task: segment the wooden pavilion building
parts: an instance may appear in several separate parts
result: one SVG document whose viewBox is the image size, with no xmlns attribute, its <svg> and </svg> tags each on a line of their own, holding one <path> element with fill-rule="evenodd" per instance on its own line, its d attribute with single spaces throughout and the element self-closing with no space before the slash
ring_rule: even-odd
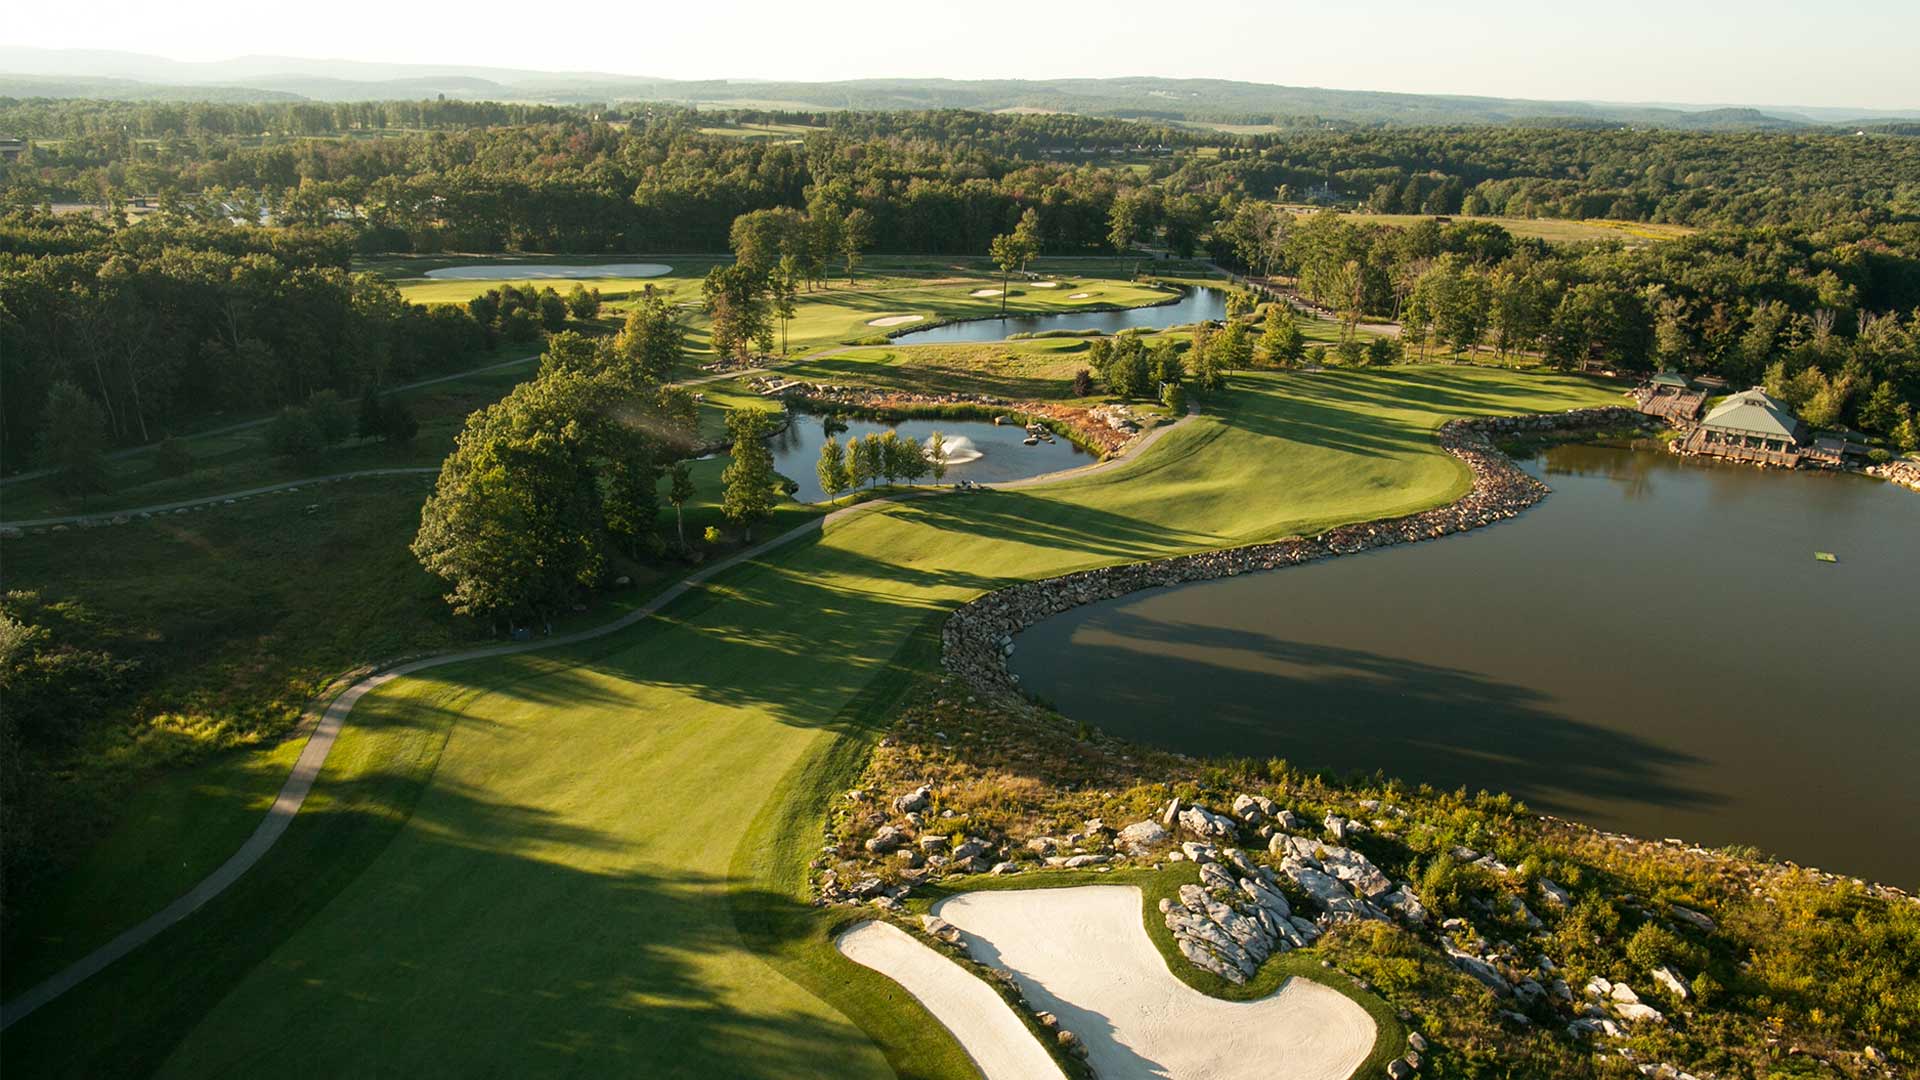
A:
<svg viewBox="0 0 1920 1080">
<path fill-rule="evenodd" d="M 1738 461 L 1791 468 L 1799 466 L 1808 449 L 1804 425 L 1781 403 L 1758 387 L 1730 395 L 1710 412 L 1687 436 L 1683 449 L 1688 452 Z"/>
</svg>

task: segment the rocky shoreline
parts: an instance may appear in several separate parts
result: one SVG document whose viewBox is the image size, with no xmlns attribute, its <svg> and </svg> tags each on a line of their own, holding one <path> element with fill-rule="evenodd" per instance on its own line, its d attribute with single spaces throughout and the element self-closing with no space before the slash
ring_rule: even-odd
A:
<svg viewBox="0 0 1920 1080">
<path fill-rule="evenodd" d="M 1456 534 L 1511 518 L 1546 496 L 1548 487 L 1519 468 L 1493 443 L 1496 438 L 1564 433 L 1579 434 L 1639 423 L 1643 418 L 1635 409 L 1613 406 L 1539 415 L 1455 420 L 1442 425 L 1436 436 L 1442 449 L 1467 464 L 1474 478 L 1469 492 L 1451 504 L 1412 515 L 1340 527 L 1319 535 L 1092 570 L 1002 588 L 958 607 L 944 625 L 942 662 L 946 671 L 987 695 L 1017 695 L 1018 679 L 1005 666 L 1019 632 L 1071 608 L 1151 588 L 1229 577 Z"/>
</svg>

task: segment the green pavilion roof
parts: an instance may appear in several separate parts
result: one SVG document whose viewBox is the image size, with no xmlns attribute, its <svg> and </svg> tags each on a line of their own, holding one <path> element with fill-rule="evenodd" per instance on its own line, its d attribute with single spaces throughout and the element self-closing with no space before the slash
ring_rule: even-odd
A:
<svg viewBox="0 0 1920 1080">
<path fill-rule="evenodd" d="M 1703 422 L 1703 426 L 1712 429 L 1754 434 L 1797 441 L 1801 424 L 1785 406 L 1757 387 L 1731 395 L 1709 413 Z"/>
</svg>

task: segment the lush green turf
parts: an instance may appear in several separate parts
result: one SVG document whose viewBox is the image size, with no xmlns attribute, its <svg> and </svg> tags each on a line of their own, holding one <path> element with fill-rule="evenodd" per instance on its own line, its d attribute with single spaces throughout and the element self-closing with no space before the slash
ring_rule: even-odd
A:
<svg viewBox="0 0 1920 1080">
<path fill-rule="evenodd" d="M 157 505 L 305 478 L 358 470 L 438 465 L 451 450 L 454 438 L 470 413 L 496 400 L 533 373 L 535 352 L 525 354 L 525 363 L 509 364 L 457 379 L 400 392 L 420 423 L 419 434 L 405 446 L 353 439 L 309 459 L 291 460 L 271 455 L 265 425 L 220 434 L 189 437 L 184 440 L 195 461 L 191 473 L 173 477 L 157 474 L 151 451 L 111 459 L 107 464 L 113 483 L 110 492 L 83 497 L 65 494 L 43 479 L 24 481 L 1 489 L 0 502 L 6 521 L 109 511 L 119 508 Z M 488 367 L 513 359 L 512 351 L 484 361 Z"/>
<path fill-rule="evenodd" d="M 284 780 L 300 744 L 282 739 L 304 705 L 335 676 L 354 665 L 470 644 L 482 630 L 450 617 L 438 597 L 442 589 L 407 552 L 431 476 L 360 480 L 117 528 L 34 536 L 7 542 L 4 586 L 85 604 L 113 634 L 116 654 L 139 659 L 148 673 L 131 731 L 100 747 L 95 770 L 72 781 L 100 799 L 129 789 L 131 803 L 73 865 L 8 913 L 0 985 L 8 997 L 60 968 L 170 901 L 225 860 L 246 838 Z M 670 564 L 621 567 L 636 584 L 601 595 L 594 609 L 562 620 L 561 629 L 616 617 L 681 576 L 682 566 Z M 733 533 L 720 511 L 724 457 L 691 463 L 697 493 L 684 509 L 686 535 L 695 545 L 709 524 Z M 774 535 L 826 510 L 784 499 L 759 536 Z M 675 510 L 662 502 L 663 529 L 674 530 Z M 735 543 L 711 551 L 723 557 Z"/>
<path fill-rule="evenodd" d="M 1570 243 L 1608 239 L 1621 241 L 1630 246 L 1638 246 L 1691 235 L 1698 230 L 1679 225 L 1599 219 L 1574 220 L 1570 219 L 1454 215 L 1451 220 L 1455 223 L 1487 222 L 1499 225 L 1517 237 L 1541 239 L 1553 243 Z M 1403 227 L 1431 219 L 1431 215 L 1353 213 L 1348 216 L 1357 221 Z"/>
<path fill-rule="evenodd" d="M 653 1075 L 877 1074 L 902 1053 L 899 1031 L 870 1023 L 867 1037 L 746 947 L 733 916 L 747 887 L 777 910 L 796 841 L 769 842 L 753 824 L 767 813 L 815 808 L 839 780 L 827 763 L 847 736 L 849 709 L 885 673 L 916 630 L 958 601 L 1003 583 L 1104 563 L 1268 538 L 1443 503 L 1465 488 L 1465 469 L 1432 449 L 1430 430 L 1447 416 L 1573 407 L 1611 400 L 1609 391 L 1579 380 L 1464 369 L 1257 375 L 1134 463 L 1044 489 L 916 500 L 858 517 L 724 576 L 648 623 L 593 646 L 406 679 L 375 695 L 384 724 L 350 726 L 341 743 L 357 761 L 366 741 L 409 729 L 430 740 L 452 696 L 460 705 L 431 784 L 389 844 L 339 849 L 365 870 L 233 985 L 212 978 L 196 993 L 205 1017 L 186 1034 L 167 1071 L 193 1075 L 289 1066 L 286 1047 L 300 1046 L 296 1070 L 331 1075 L 371 1066 L 439 1072 L 644 1072 Z M 70 1006 L 30 1019 L 8 1037 L 22 1064 L 77 1052 L 83 1000 L 120 1003 L 125 1024 L 140 1024 L 141 966 L 108 973 Z M 225 908 L 233 940 L 260 941 L 260 925 L 293 926 L 282 905 L 263 898 L 256 906 Z M 275 853 L 255 874 L 294 892 L 306 868 Z M 869 1018 L 880 990 L 852 982 L 834 997 L 848 1014 Z M 808 981 L 846 979 L 851 967 L 815 952 Z M 768 883 L 729 882 L 734 865 L 765 866 Z M 319 787 L 339 799 L 353 781 L 329 768 Z M 178 1016 L 197 1007 L 180 993 L 165 995 Z M 388 821 L 405 807 L 367 812 Z M 916 1027 L 915 1042 L 943 1039 Z"/>
</svg>

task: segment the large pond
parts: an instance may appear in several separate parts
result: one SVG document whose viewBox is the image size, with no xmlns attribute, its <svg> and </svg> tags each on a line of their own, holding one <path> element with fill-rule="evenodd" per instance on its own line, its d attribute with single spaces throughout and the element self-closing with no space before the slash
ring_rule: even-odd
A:
<svg viewBox="0 0 1920 1080">
<path fill-rule="evenodd" d="M 1178 302 L 1113 311 L 1084 311 L 986 318 L 953 323 L 897 336 L 892 341 L 904 345 L 939 344 L 1001 341 L 1017 333 L 1035 333 L 1052 330 L 1095 330 L 1110 334 L 1131 328 L 1159 329 L 1207 320 L 1223 320 L 1226 316 L 1226 293 L 1221 289 L 1198 287 L 1188 289 Z"/>
<path fill-rule="evenodd" d="M 484 264 L 444 268 L 427 271 L 424 277 L 445 280 L 505 280 L 635 278 L 662 276 L 672 271 L 669 265 L 654 263 L 620 263 L 581 265 L 535 263 L 531 264 Z"/>
<path fill-rule="evenodd" d="M 892 430 L 923 443 L 934 430 L 943 433 L 950 461 L 942 484 L 967 480 L 988 484 L 1027 478 L 1091 463 L 1094 459 L 1064 439 L 1025 446 L 1026 431 L 1018 425 L 995 425 L 988 421 L 918 420 L 892 421 L 842 420 L 847 430 L 836 435 L 844 445 L 849 439 Z M 795 412 L 786 430 L 767 440 L 774 454 L 776 470 L 800 485 L 794 497 L 803 502 L 817 501 L 824 496 L 817 479 L 817 462 L 826 437 L 823 416 Z M 921 483 L 934 482 L 927 476 Z"/>
<path fill-rule="evenodd" d="M 1272 572 L 1147 592 L 1067 612 L 1022 634 L 1011 664 L 1027 688 L 1118 735 L 1194 753 L 1271 757 L 1338 772 L 1377 770 L 1438 787 L 1512 791 L 1538 809 L 1641 835 L 1753 846 L 1785 858 L 1912 888 L 1920 883 L 1920 496 L 1857 476 L 1767 472 L 1685 461 L 1664 453 L 1570 445 L 1523 463 L 1555 492 L 1516 520 L 1460 536 Z"/>
</svg>

